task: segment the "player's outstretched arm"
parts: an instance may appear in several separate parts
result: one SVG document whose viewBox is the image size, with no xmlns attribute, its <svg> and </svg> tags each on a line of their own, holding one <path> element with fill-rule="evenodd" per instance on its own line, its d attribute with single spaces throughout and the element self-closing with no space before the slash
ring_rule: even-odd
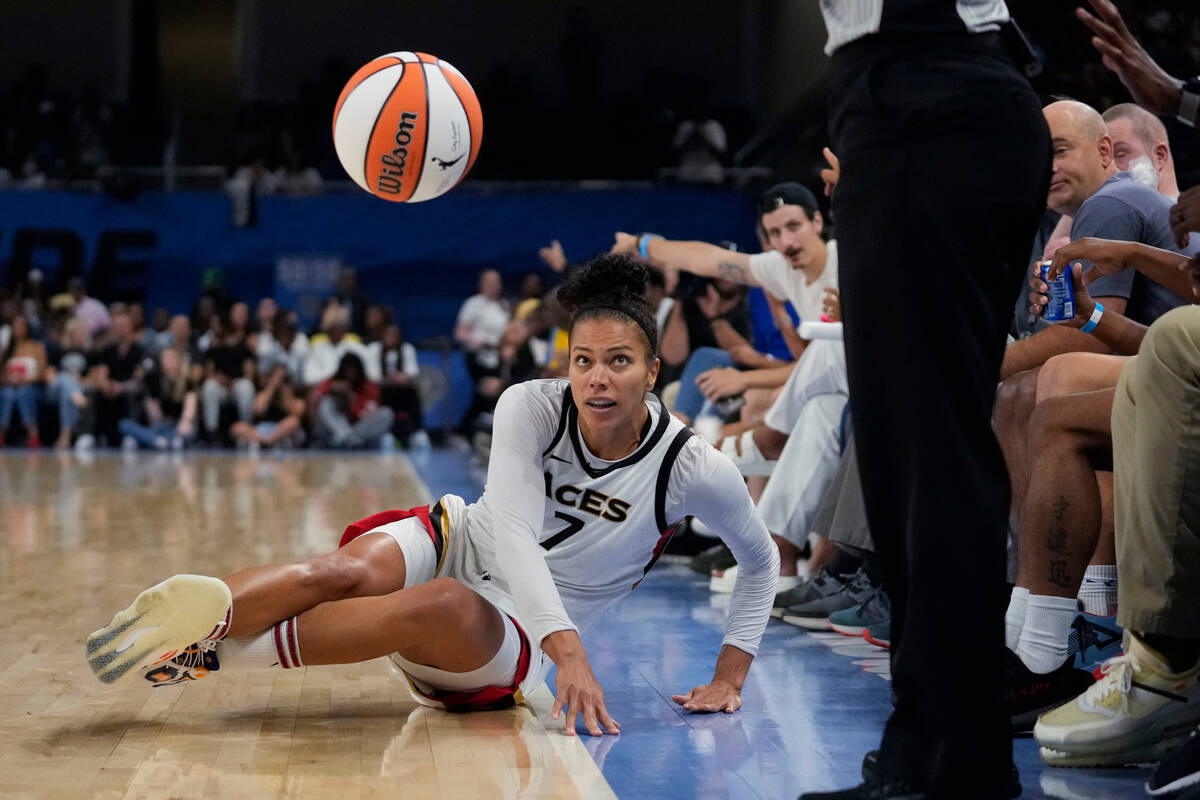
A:
<svg viewBox="0 0 1200 800">
<path fill-rule="evenodd" d="M 573 630 L 564 630 L 548 635 L 542 642 L 542 647 L 554 662 L 557 669 L 555 679 L 555 701 L 552 708 L 552 719 L 558 720 L 561 710 L 566 709 L 565 730 L 568 736 L 575 736 L 577 715 L 582 715 L 585 727 L 592 736 L 620 733 L 620 724 L 608 713 L 604 700 L 604 693 L 591 668 L 578 633 Z"/>
<path fill-rule="evenodd" d="M 754 507 L 741 476 L 731 461 L 709 445 L 694 439 L 682 452 L 676 466 L 680 476 L 678 495 L 674 489 L 668 492 L 668 511 L 672 516 L 690 513 L 707 524 L 730 548 L 739 565 L 739 574 L 731 600 L 723 645 L 710 683 L 673 697 L 674 701 L 689 711 L 702 712 L 721 711 L 731 713 L 741 707 L 741 688 L 766 627 L 778 582 L 779 564 L 778 549 Z"/>
<path fill-rule="evenodd" d="M 676 269 L 707 277 L 723 279 L 749 286 L 760 286 L 759 282 L 751 273 L 749 254 L 731 251 L 715 245 L 698 241 L 674 241 L 647 235 L 639 236 L 617 231 L 611 252 L 632 256 L 645 255 L 652 262 L 663 265 L 666 269 Z"/>
</svg>

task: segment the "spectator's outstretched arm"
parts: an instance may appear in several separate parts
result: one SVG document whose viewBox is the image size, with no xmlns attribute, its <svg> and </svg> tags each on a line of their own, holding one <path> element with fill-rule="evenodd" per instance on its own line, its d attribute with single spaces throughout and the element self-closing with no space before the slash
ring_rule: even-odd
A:
<svg viewBox="0 0 1200 800">
<path fill-rule="evenodd" d="M 1094 15 L 1082 8 L 1076 10 L 1077 17 L 1093 32 L 1092 44 L 1101 53 L 1103 64 L 1115 73 L 1139 105 L 1157 114 L 1174 115 L 1179 112 L 1182 95 L 1183 81 L 1168 74 L 1154 61 L 1130 32 L 1115 5 L 1109 0 L 1088 0 L 1094 11 Z"/>
<path fill-rule="evenodd" d="M 723 279 L 749 286 L 760 286 L 759 282 L 751 273 L 749 255 L 699 241 L 676 241 L 648 236 L 645 241 L 645 253 L 651 261 L 668 269 L 678 269 L 702 276 Z M 618 232 L 610 252 L 623 254 L 636 257 L 642 254 L 640 237 L 628 233 Z"/>
<path fill-rule="evenodd" d="M 1088 285 L 1101 276 L 1117 274 L 1127 268 L 1132 268 L 1191 302 L 1197 300 L 1181 267 L 1188 259 L 1178 253 L 1140 243 L 1120 241 L 1090 237 L 1085 237 L 1061 247 L 1054 254 L 1049 277 L 1054 279 L 1064 272 L 1072 262 L 1088 261 L 1094 266 L 1083 275 L 1083 285 Z"/>
</svg>

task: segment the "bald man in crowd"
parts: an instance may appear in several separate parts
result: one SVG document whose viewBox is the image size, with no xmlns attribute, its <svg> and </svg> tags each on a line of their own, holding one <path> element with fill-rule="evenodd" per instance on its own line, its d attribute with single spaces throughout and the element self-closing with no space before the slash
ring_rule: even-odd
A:
<svg viewBox="0 0 1200 800">
<path fill-rule="evenodd" d="M 1115 157 L 1114 142 L 1102 117 L 1094 108 L 1076 101 L 1058 101 L 1043 108 L 1052 138 L 1053 162 L 1048 204 L 1052 209 L 1072 218 L 1071 241 L 1086 237 L 1138 242 L 1168 250 L 1175 246 L 1167 215 L 1173 200 L 1136 180 L 1127 172 L 1120 170 Z M 1088 286 L 1090 294 L 1105 307 L 1146 325 L 1183 302 L 1175 293 L 1129 268 L 1116 275 L 1101 277 Z M 1072 352 L 1110 353 L 1110 349 L 1094 337 L 1067 326 L 1053 326 L 1008 346 L 1000 373 L 1004 380 L 1026 370 L 1035 369 L 1055 355 Z"/>
<path fill-rule="evenodd" d="M 1121 103 L 1108 109 L 1101 115 L 1106 124 L 1107 132 L 1113 143 L 1113 157 L 1118 170 L 1127 171 L 1141 157 L 1149 159 L 1157 175 L 1157 191 L 1175 201 L 1180 194 L 1166 128 L 1158 117 L 1135 103 Z"/>
</svg>

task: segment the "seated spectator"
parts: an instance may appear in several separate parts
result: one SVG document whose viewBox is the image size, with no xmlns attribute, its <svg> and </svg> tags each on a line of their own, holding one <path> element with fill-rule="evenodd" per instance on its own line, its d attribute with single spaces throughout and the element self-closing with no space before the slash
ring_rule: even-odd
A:
<svg viewBox="0 0 1200 800">
<path fill-rule="evenodd" d="M 273 297 L 262 297 L 256 308 L 252 325 L 252 338 L 254 338 L 254 348 L 258 354 L 257 338 L 264 333 L 269 334 L 273 326 L 278 307 Z"/>
<path fill-rule="evenodd" d="M 1109 136 L 1113 142 L 1113 158 L 1118 171 L 1129 171 L 1140 179 L 1139 167 L 1145 166 L 1153 180 L 1152 187 L 1174 202 L 1180 194 L 1176 177 L 1174 164 L 1166 128 L 1157 117 L 1134 103 L 1123 103 L 1108 108 L 1102 115 Z"/>
<path fill-rule="evenodd" d="M 133 417 L 122 419 L 119 424 L 123 449 L 181 450 L 195 439 L 197 433 L 198 402 L 194 384 L 189 379 L 189 366 L 186 354 L 178 348 L 168 347 L 160 353 L 157 364 L 145 377 L 146 392 L 143 403 L 143 422 Z"/>
<path fill-rule="evenodd" d="M 350 266 L 344 266 L 339 270 L 337 280 L 337 287 L 333 296 L 349 312 L 348 329 L 356 334 L 362 335 L 365 331 L 367 309 L 373 305 L 373 301 L 358 285 L 356 270 Z"/>
<path fill-rule="evenodd" d="M 484 271 L 480 276 L 478 293 L 465 301 L 459 312 L 453 337 L 462 347 L 466 356 L 467 369 L 473 380 L 477 381 L 484 376 L 496 375 L 499 367 L 498 347 L 510 317 L 508 303 L 502 298 L 503 288 L 499 272 L 490 269 Z"/>
<path fill-rule="evenodd" d="M 216 312 L 207 318 L 207 328 L 199 332 L 196 342 L 196 349 L 202 355 L 222 338 L 228 317 Z"/>
<path fill-rule="evenodd" d="M 773 366 L 772 361 L 757 351 L 747 338 L 751 332 L 745 289 L 735 284 L 718 280 L 707 283 L 704 296 L 681 298 L 676 305 L 685 319 L 691 315 L 693 307 L 700 312 L 707 321 L 708 331 L 697 329 L 698 339 L 693 347 L 691 333 L 687 334 L 690 353 L 678 379 L 680 384 L 672 412 L 689 426 L 705 406 L 707 398 L 697 385 L 697 379 L 709 370 L 721 367 L 733 367 L 749 369 Z M 665 343 L 674 331 L 678 313 L 673 311 L 663 338 Z"/>
<path fill-rule="evenodd" d="M 1048 200 L 1049 207 L 1072 218 L 1071 241 L 1086 237 L 1136 242 L 1167 249 L 1175 248 L 1166 216 L 1171 200 L 1133 179 L 1128 172 L 1119 172 L 1114 161 L 1112 140 L 1100 115 L 1091 107 L 1075 101 L 1058 101 L 1043 109 L 1054 143 L 1053 175 Z M 1131 269 L 1118 275 L 1108 276 L 1090 286 L 1092 294 L 1108 310 L 1116 311 L 1144 325 L 1181 303 L 1175 294 L 1153 280 Z M 1034 369 L 1056 354 L 1081 351 L 1108 352 L 1102 343 L 1078 331 L 1056 325 L 1010 345 L 1005 352 L 1001 375 L 1006 380 L 1023 371 Z M 1011 402 L 1002 391 L 1000 402 Z"/>
<path fill-rule="evenodd" d="M 368 347 L 381 341 L 386 329 L 393 324 L 393 313 L 391 308 L 385 305 L 376 304 L 368 307 L 364 317 L 364 326 L 362 338 Z"/>
<path fill-rule="evenodd" d="M 221 323 L 221 335 L 205 353 L 205 379 L 202 386 L 201 400 L 205 434 L 210 442 L 224 442 L 227 431 L 220 428 L 222 406 L 232 398 L 237 408 L 237 420 L 248 423 L 253 416 L 255 364 L 244 334 L 231 319 Z"/>
<path fill-rule="evenodd" d="M 243 302 L 239 301 L 234 303 L 230 306 L 227 318 L 232 333 L 247 344 L 251 333 L 250 316 L 248 305 Z"/>
<path fill-rule="evenodd" d="M 1129 359 L 1077 352 L 1052 359 L 1040 370 L 1036 406 L 1027 425 L 1027 459 L 1012 480 L 1023 500 L 1017 520 L 1019 566 L 1006 619 L 1007 643 L 1021 663 L 1009 666 L 1010 681 L 1041 686 L 1039 707 L 1028 709 L 1025 722 L 1032 722 L 1034 714 L 1082 691 L 1092 680 L 1069 649 L 1069 635 L 1079 636 L 1079 626 L 1096 627 L 1097 621 L 1077 616 L 1077 602 L 1083 601 L 1085 612 L 1102 617 L 1112 614 L 1119 590 L 1115 545 L 1104 536 L 1105 476 L 1114 464 L 1112 428 L 1116 381 Z M 1115 242 L 1085 238 L 1057 250 L 1051 272 L 1070 269 L 1077 290 L 1075 319 L 1059 324 L 1080 329 L 1092 322 L 1095 304 L 1086 286 L 1131 268 L 1175 292 L 1182 300 L 1193 299 L 1192 288 L 1180 268 L 1188 262 L 1178 253 L 1129 242 Z M 1090 333 L 1116 352 L 1139 353 L 1147 328 L 1105 308 Z M 1046 286 L 1037 276 L 1031 280 L 1033 312 L 1038 314 L 1046 304 Z M 1093 265 L 1085 274 L 1076 259 L 1088 260 Z M 1120 637 L 1111 634 L 1109 643 L 1116 646 Z"/>
<path fill-rule="evenodd" d="M 299 328 L 296 312 L 286 309 L 278 309 L 269 324 L 262 328 L 256 337 L 257 368 L 259 373 L 266 373 L 274 364 L 285 363 L 288 371 L 288 378 L 294 387 L 302 385 L 305 363 L 310 348 L 309 339 Z"/>
<path fill-rule="evenodd" d="M 1070 234 L 1072 242 L 1087 238 L 1132 242 L 1191 255 L 1200 250 L 1200 243 L 1186 249 L 1176 246 L 1167 217 L 1172 202 L 1158 191 L 1136 181 L 1126 172 L 1118 172 L 1114 161 L 1112 140 L 1100 116 L 1085 104 L 1062 100 L 1043 109 L 1055 144 L 1053 175 L 1048 201 L 1052 209 L 1072 219 Z M 1028 422 L 1037 402 L 1038 369 L 1054 356 L 1070 352 L 1113 353 L 1112 347 L 1098 336 L 1089 336 L 1073 326 L 1053 325 L 1010 345 L 1005 353 L 994 413 L 994 426 L 1011 475 L 1025 474 L 1028 457 Z M 1137 324 L 1142 330 L 1164 312 L 1184 302 L 1178 294 L 1142 272 L 1127 268 L 1089 282 L 1088 290 L 1114 322 L 1118 317 Z M 1010 516 L 1018 518 L 1025 502 L 1023 481 L 1016 480 L 1013 487 Z"/>
<path fill-rule="evenodd" d="M 145 310 L 141 304 L 135 302 L 127 305 L 124 309 L 129 316 L 133 327 L 134 335 L 146 354 L 152 357 L 157 357 L 157 352 L 152 349 L 152 340 L 153 331 L 147 329 L 146 324 Z M 118 307 L 115 302 L 112 307 Z"/>
<path fill-rule="evenodd" d="M 529 327 L 524 323 L 512 319 L 506 326 L 496 352 L 498 362 L 493 374 L 484 375 L 475 382 L 472 402 L 464 416 L 460 431 L 472 435 L 481 432 L 490 432 L 492 423 L 492 412 L 501 393 L 511 385 L 537 377 L 541 372 L 541 366 L 532 346 Z"/>
<path fill-rule="evenodd" d="M 159 306 L 155 311 L 150 325 L 144 329 L 141 339 L 141 344 L 148 354 L 156 357 L 167 347 L 171 346 L 173 338 L 170 332 L 170 325 L 172 318 L 168 309 Z"/>
<path fill-rule="evenodd" d="M 352 352 L 364 366 L 368 380 L 377 383 L 380 377 L 379 364 L 374 360 L 359 336 L 349 331 L 350 317 L 348 309 L 335 300 L 326 307 L 321 320 L 321 333 L 312 337 L 308 354 L 304 361 L 303 372 L 303 383 L 305 387 L 312 388 L 331 378 L 337 370 L 344 355 Z"/>
<path fill-rule="evenodd" d="M 381 390 L 381 403 L 394 411 L 393 432 L 402 444 L 407 447 L 411 436 L 422 429 L 422 414 L 420 397 L 416 381 L 420 373 L 415 346 L 405 341 L 402 330 L 397 325 L 389 325 L 384 331 L 381 341 L 371 343 L 368 348 L 378 349 L 378 361 L 381 366 L 382 377 Z"/>
<path fill-rule="evenodd" d="M 171 317 L 167 327 L 166 334 L 160 338 L 162 349 L 169 347 L 176 347 L 188 355 L 193 364 L 200 363 L 199 353 L 192 340 L 192 330 L 189 316 L 178 314 Z"/>
<path fill-rule="evenodd" d="M 70 447 L 72 434 L 76 430 L 82 410 L 88 406 L 83 387 L 83 380 L 89 363 L 90 349 L 86 324 L 82 320 L 72 317 L 65 322 L 61 342 L 55 345 L 56 352 L 52 365 L 47 368 L 47 399 L 57 407 L 59 422 L 59 434 L 54 446 L 58 449 Z"/>
<path fill-rule="evenodd" d="M 230 430 L 236 442 L 267 447 L 293 447 L 301 445 L 304 439 L 303 422 L 305 403 L 296 396 L 289 377 L 287 363 L 277 363 L 264 373 L 261 387 L 255 396 L 253 424 L 238 420 Z"/>
<path fill-rule="evenodd" d="M 661 365 L 656 387 L 659 391 L 670 383 L 680 379 L 694 353 L 702 351 L 724 352 L 723 346 L 731 350 L 745 343 L 751 327 L 743 288 L 733 282 L 717 279 L 688 276 L 677 284 L 676 300 L 666 320 L 660 346 Z M 727 353 L 719 357 L 722 365 L 733 364 L 733 357 Z"/>
<path fill-rule="evenodd" d="M 1100 680 L 1076 699 L 1040 717 L 1034 730 L 1046 763 L 1076 766 L 1116 766 L 1155 760 L 1175 744 L 1183 744 L 1190 729 L 1200 722 L 1200 603 L 1195 590 L 1200 584 L 1200 505 L 1195 482 L 1187 477 L 1199 468 L 1195 411 L 1200 400 L 1200 375 L 1196 344 L 1200 337 L 1200 308 L 1179 308 L 1152 324 L 1139 355 L 1126 365 L 1111 404 L 1112 446 L 1117 492 L 1116 555 L 1121 581 L 1118 621 L 1129 633 L 1124 654 L 1105 663 Z M 1190 763 L 1175 763 L 1176 779 L 1200 770 L 1195 747 L 1188 743 Z M 1151 780 L 1157 790 L 1164 781 Z"/>
<path fill-rule="evenodd" d="M 204 294 L 194 305 L 189 319 L 191 335 L 195 338 L 193 343 L 201 353 L 207 346 L 210 340 L 203 340 L 204 335 L 212 329 L 214 317 L 218 316 L 215 298 L 208 294 Z"/>
<path fill-rule="evenodd" d="M 341 449 L 353 449 L 379 446 L 392 427 L 393 415 L 391 409 L 380 405 L 380 387 L 367 378 L 362 360 L 356 353 L 348 352 L 341 357 L 334 375 L 319 384 L 308 396 L 308 412 L 316 442 L 321 445 Z"/>
<path fill-rule="evenodd" d="M 547 289 L 542 278 L 537 272 L 530 272 L 523 276 L 520 287 L 520 297 L 513 313 L 513 318 L 524 323 L 530 314 L 539 307 Z"/>
<path fill-rule="evenodd" d="M 40 447 L 37 423 L 37 404 L 47 369 L 46 350 L 42 343 L 31 338 L 29 323 L 23 315 L 18 315 L 12 320 L 10 341 L 0 357 L 0 447 L 3 443 L 12 420 L 15 407 L 26 430 L 26 446 L 31 447 Z"/>
<path fill-rule="evenodd" d="M 67 290 L 75 299 L 75 316 L 79 318 L 85 323 L 89 337 L 94 340 L 97 335 L 110 326 L 110 315 L 108 309 L 98 300 L 87 295 L 85 284 L 82 278 L 74 277 L 68 282 Z"/>
<path fill-rule="evenodd" d="M 779 300 L 790 301 L 803 321 L 819 319 L 827 288 L 837 288 L 837 257 L 836 242 L 824 240 L 824 222 L 811 191 L 797 183 L 785 183 L 770 187 L 759 199 L 759 220 L 771 250 L 755 255 L 733 252 L 702 242 L 670 241 L 647 235 L 638 237 L 618 232 L 612 251 L 630 254 L 641 251 L 650 259 L 667 267 L 709 277 L 720 278 L 750 286 L 762 286 Z M 791 364 L 744 372 L 725 368 L 710 376 L 705 394 L 711 397 L 734 396 L 752 387 L 775 388 L 783 385 L 791 371 Z"/>
<path fill-rule="evenodd" d="M 111 444 L 117 442 L 117 423 L 122 419 L 136 414 L 145 390 L 143 379 L 146 371 L 146 354 L 134 335 L 131 319 L 125 312 L 112 313 L 109 325 L 113 343 L 99 349 L 95 354 L 85 380 L 85 387 L 90 395 L 90 423 L 84 426 L 85 432 L 76 445 L 84 449 L 94 445 L 97 439 Z"/>
</svg>

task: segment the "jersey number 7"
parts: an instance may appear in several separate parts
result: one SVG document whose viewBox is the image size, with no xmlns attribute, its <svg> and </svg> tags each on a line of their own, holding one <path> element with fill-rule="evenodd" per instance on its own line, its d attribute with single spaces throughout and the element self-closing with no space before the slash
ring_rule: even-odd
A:
<svg viewBox="0 0 1200 800">
<path fill-rule="evenodd" d="M 577 533 L 583 528 L 585 523 L 582 519 L 560 512 L 556 512 L 555 517 L 567 523 L 567 527 L 555 535 L 540 543 L 544 549 L 549 550 Z"/>
</svg>

